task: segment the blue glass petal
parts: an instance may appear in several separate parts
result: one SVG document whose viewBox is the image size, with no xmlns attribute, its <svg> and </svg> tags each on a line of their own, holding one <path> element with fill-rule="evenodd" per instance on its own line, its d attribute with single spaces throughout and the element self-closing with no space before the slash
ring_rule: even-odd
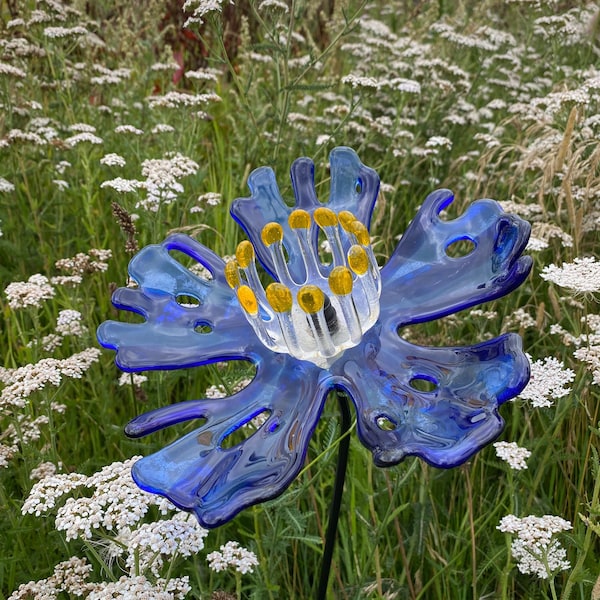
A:
<svg viewBox="0 0 600 600">
<path fill-rule="evenodd" d="M 194 512 L 202 525 L 209 528 L 222 524 L 246 507 L 275 497 L 283 492 L 302 468 L 310 438 L 319 419 L 330 384 L 328 374 L 310 363 L 297 360 L 285 354 L 271 354 L 258 364 L 257 375 L 247 388 L 228 398 L 191 401 L 161 408 L 134 419 L 126 429 L 128 435 L 137 437 L 180 422 L 196 419 L 206 419 L 200 427 L 160 451 L 137 462 L 132 471 L 135 481 L 144 490 L 165 496 L 182 509 Z M 227 437 L 261 413 L 268 417 L 251 435 L 233 447 L 222 447 Z"/>
<path fill-rule="evenodd" d="M 260 233 L 265 224 L 272 222 L 280 223 L 284 231 L 284 242 L 289 259 L 288 267 L 293 278 L 300 282 L 303 278 L 304 268 L 299 245 L 288 224 L 288 217 L 291 211 L 298 208 L 311 212 L 320 206 L 327 206 L 336 212 L 348 210 L 368 227 L 379 188 L 379 177 L 375 171 L 363 165 L 354 151 L 346 147 L 338 147 L 331 151 L 329 159 L 331 176 L 330 194 L 328 203 L 320 203 L 315 190 L 314 177 L 314 162 L 308 158 L 296 159 L 291 168 L 291 178 L 295 199 L 294 207 L 288 206 L 282 198 L 272 169 L 267 167 L 258 168 L 250 174 L 248 181 L 251 196 L 247 198 L 239 198 L 234 201 L 231 208 L 231 215 L 243 228 L 256 249 L 257 255 L 264 268 L 273 276 L 275 271 L 272 260 L 261 241 Z M 318 238 L 318 229 L 313 223 L 312 237 L 315 248 Z"/>
<path fill-rule="evenodd" d="M 170 237 L 161 244 L 147 246 L 132 259 L 129 266 L 130 275 L 138 285 L 137 289 L 119 288 L 113 296 L 113 303 L 117 308 L 138 313 L 146 319 L 144 323 L 127 323 L 106 320 L 98 329 L 97 336 L 103 346 L 117 350 L 116 364 L 123 370 L 134 370 L 178 368 L 203 364 L 224 359 L 246 358 L 255 350 L 261 353 L 265 350 L 244 316 L 234 293 L 226 282 L 223 272 L 224 262 L 214 253 L 188 236 L 178 234 Z M 173 249 L 187 254 L 205 266 L 211 273 L 213 279 L 209 280 L 195 275 L 169 254 Z M 200 304 L 191 306 L 182 306 L 176 299 L 183 296 L 194 298 Z"/>
<path fill-rule="evenodd" d="M 380 336 L 372 329 L 361 345 L 346 352 L 343 358 L 331 370 L 345 380 L 341 384 L 351 396 L 356 406 L 358 417 L 358 435 L 364 445 L 372 451 L 377 466 L 392 466 L 408 455 L 419 456 L 434 466 L 448 468 L 460 464 L 498 435 L 503 427 L 503 422 L 497 411 L 498 405 L 515 396 L 523 389 L 529 379 L 529 362 L 522 350 L 520 336 L 508 334 L 474 346 L 450 348 L 431 348 L 415 346 L 401 339 L 394 332 L 382 330 Z M 422 391 L 423 385 L 428 385 L 431 391 Z"/>
<path fill-rule="evenodd" d="M 480 200 L 473 203 L 462 216 L 450 221 L 440 220 L 439 213 L 451 203 L 454 197 L 450 190 L 439 190 L 429 195 L 398 244 L 391 258 L 382 270 L 381 319 L 386 328 L 395 330 L 398 326 L 435 319 L 471 306 L 503 296 L 519 286 L 527 276 L 533 262 L 530 256 L 521 256 L 529 238 L 530 224 L 518 217 L 505 213 L 497 202 L 490 200 Z M 466 239 L 474 244 L 474 249 L 468 255 L 455 258 L 448 255 L 448 249 L 453 243 Z"/>
</svg>

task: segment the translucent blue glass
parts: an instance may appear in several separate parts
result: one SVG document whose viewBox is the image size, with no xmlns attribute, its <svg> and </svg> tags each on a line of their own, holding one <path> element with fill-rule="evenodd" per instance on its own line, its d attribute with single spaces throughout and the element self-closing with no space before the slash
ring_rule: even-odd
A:
<svg viewBox="0 0 600 600">
<path fill-rule="evenodd" d="M 509 333 L 474 346 L 436 348 L 415 346 L 397 334 L 402 326 L 428 321 L 507 294 L 522 283 L 531 269 L 531 257 L 522 256 L 530 231 L 529 223 L 504 212 L 494 200 L 477 200 L 457 219 L 446 221 L 438 215 L 454 200 L 451 192 L 440 189 L 427 197 L 388 261 L 374 276 L 380 283 L 378 318 L 351 348 L 339 347 L 324 367 L 316 361 L 298 359 L 279 346 L 274 352 L 256 333 L 256 319 L 261 326 L 275 317 L 264 314 L 261 290 L 255 290 L 261 309 L 253 316 L 240 305 L 239 297 L 224 274 L 225 264 L 215 253 L 188 236 L 177 234 L 156 245 L 147 246 L 132 259 L 128 272 L 138 287 L 117 289 L 112 299 L 117 308 L 143 315 L 144 323 L 104 322 L 97 331 L 100 344 L 116 351 L 116 364 L 125 371 L 186 368 L 218 361 L 241 360 L 253 362 L 258 372 L 247 388 L 226 398 L 193 400 L 166 406 L 135 418 L 125 427 L 128 436 L 139 437 L 183 421 L 197 420 L 198 427 L 165 448 L 136 462 L 132 475 L 142 489 L 165 496 L 182 509 L 194 512 L 204 527 L 223 525 L 245 507 L 279 496 L 302 469 L 309 442 L 330 391 L 338 389 L 350 396 L 356 410 L 358 439 L 370 450 L 378 467 L 394 466 L 407 456 L 418 456 L 434 466 L 447 468 L 461 464 L 500 433 L 503 425 L 497 406 L 519 394 L 529 379 L 529 366 L 518 335 Z M 302 157 L 290 168 L 296 206 L 290 207 L 282 199 L 271 168 L 259 168 L 249 176 L 250 197 L 235 200 L 230 212 L 245 231 L 263 268 L 276 279 L 278 268 L 262 236 L 265 225 L 275 223 L 281 228 L 290 278 L 301 283 L 307 279 L 306 250 L 290 227 L 290 213 L 299 208 L 316 219 L 315 210 L 326 206 L 337 215 L 347 211 L 368 228 L 380 183 L 376 172 L 362 164 L 352 149 L 340 147 L 330 153 L 331 187 L 329 201 L 321 203 L 315 193 L 313 161 Z M 207 280 L 192 273 L 169 253 L 180 250 L 206 267 L 213 277 Z M 264 417 L 239 444 L 228 444 L 227 437 L 260 415 Z M 448 248 L 461 239 L 470 241 L 473 250 L 464 256 L 453 258 Z M 311 249 L 318 257 L 319 226 L 311 221 L 306 231 Z M 357 237 L 339 226 L 339 246 L 345 253 Z M 319 276 L 326 279 L 334 265 L 319 264 Z M 198 305 L 180 305 L 181 297 L 196 298 Z M 354 286 L 360 277 L 353 271 Z"/>
</svg>

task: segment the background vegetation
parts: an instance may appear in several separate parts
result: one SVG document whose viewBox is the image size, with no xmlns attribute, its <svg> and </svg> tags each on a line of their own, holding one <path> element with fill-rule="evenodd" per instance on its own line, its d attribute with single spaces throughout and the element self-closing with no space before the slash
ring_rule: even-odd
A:
<svg viewBox="0 0 600 600">
<path fill-rule="evenodd" d="M 436 187 L 448 187 L 457 193 L 450 217 L 479 197 L 494 197 L 533 222 L 533 275 L 510 297 L 404 332 L 413 343 L 468 346 L 508 330 L 520 332 L 533 361 L 553 357 L 576 374 L 568 392 L 542 409 L 521 398 L 500 409 L 507 426 L 501 438 L 529 448 L 528 470 L 514 471 L 488 446 L 462 467 L 444 472 L 413 458 L 388 471 L 374 468 L 369 453 L 353 438 L 330 598 L 600 598 L 598 471 L 598 365 L 573 357 L 576 348 L 598 346 L 598 295 L 576 296 L 540 278 L 544 266 L 598 253 L 600 132 L 598 6 L 584 2 L 359 2 L 352 0 L 228 3 L 204 16 L 204 23 L 184 23 L 202 3 L 151 0 L 142 11 L 135 3 L 113 0 L 92 3 L 25 0 L 1 5 L 0 64 L 0 287 L 40 274 L 49 278 L 73 273 L 56 262 L 96 248 L 113 252 L 105 267 L 84 268 L 78 286 L 54 284 L 54 295 L 36 306 L 13 309 L 6 294 L 0 295 L 3 385 L 9 387 L 13 370 L 49 358 L 64 359 L 96 344 L 94 331 L 100 322 L 117 316 L 110 303 L 111 290 L 126 283 L 131 249 L 160 241 L 171 231 L 184 231 L 222 255 L 232 254 L 241 235 L 227 211 L 232 199 L 247 195 L 246 178 L 256 166 L 271 165 L 285 197 L 290 195 L 288 167 L 300 155 L 315 159 L 317 188 L 323 199 L 328 193 L 327 155 L 336 144 L 354 147 L 363 162 L 380 172 L 382 187 L 371 232 L 382 265 L 425 196 Z M 94 473 L 106 465 L 158 449 L 174 432 L 128 441 L 121 429 L 134 415 L 171 402 L 202 397 L 212 384 L 231 389 L 252 372 L 237 364 L 149 374 L 141 385 L 120 385 L 113 354 L 107 351 L 83 375 L 32 391 L 24 406 L 1 405 L 0 444 L 13 448 L 0 472 L 0 597 L 8 597 L 20 584 L 49 577 L 58 561 L 84 555 L 94 567 L 94 581 L 121 577 L 120 562 L 109 563 L 90 540 L 65 540 L 51 515 L 41 518 L 20 511 L 33 485 L 31 471 L 51 461 L 60 472 Z M 216 590 L 256 599 L 312 598 L 335 468 L 338 416 L 336 402 L 330 402 L 311 443 L 306 470 L 281 498 L 246 511 L 205 538 L 205 552 L 173 562 L 170 576 L 190 575 L 191 597 L 208 599 Z M 519 573 L 510 551 L 511 537 L 496 529 L 503 515 L 558 515 L 572 522 L 573 530 L 560 537 L 572 567 L 545 580 Z M 208 569 L 205 555 L 231 539 L 256 552 L 260 565 L 242 578 Z M 150 203 L 157 166 L 143 161 L 171 158 L 178 153 L 197 164 L 169 178 Z M 79 310 L 84 332 L 49 345 L 60 311 Z M 101 158 L 116 152 L 127 163 L 120 168 Z M 133 191 L 117 191 L 116 177 L 129 181 Z M 31 437 L 23 424 L 37 421 L 40 435 Z M 55 27 L 80 29 L 57 34 Z"/>
</svg>

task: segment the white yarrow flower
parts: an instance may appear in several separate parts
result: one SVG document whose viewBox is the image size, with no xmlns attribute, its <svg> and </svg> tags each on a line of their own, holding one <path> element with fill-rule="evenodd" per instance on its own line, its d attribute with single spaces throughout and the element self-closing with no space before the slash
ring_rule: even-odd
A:
<svg viewBox="0 0 600 600">
<path fill-rule="evenodd" d="M 28 307 L 28 306 L 39 307 L 42 305 L 43 301 L 54 297 L 55 291 L 45 275 L 35 274 L 28 278 L 28 282 L 14 282 L 9 284 L 4 290 L 9 302 L 9 306 L 14 309 Z"/>
<path fill-rule="evenodd" d="M 207 560 L 212 571 L 219 572 L 231 568 L 242 574 L 252 573 L 255 566 L 258 566 L 258 559 L 254 553 L 240 546 L 238 542 L 230 541 L 220 547 L 220 551 L 213 552 L 207 555 Z"/>
<path fill-rule="evenodd" d="M 501 459 L 508 463 L 512 470 L 520 470 L 527 469 L 526 459 L 531 456 L 531 452 L 525 448 L 519 446 L 514 442 L 506 442 L 503 441 L 492 444 L 496 450 L 496 455 Z"/>
<path fill-rule="evenodd" d="M 15 186 L 4 178 L 0 177 L 0 192 L 5 193 L 7 193 L 11 192 L 15 190 Z"/>
<path fill-rule="evenodd" d="M 86 332 L 86 328 L 81 323 L 82 316 L 80 312 L 75 310 L 67 309 L 59 312 L 57 320 L 56 329 L 57 333 L 63 336 L 81 336 Z"/>
<path fill-rule="evenodd" d="M 118 154 L 114 153 L 110 153 L 103 156 L 100 160 L 100 164 L 108 166 L 124 167 L 127 164 L 124 158 Z"/>
<path fill-rule="evenodd" d="M 512 556 L 517 560 L 517 567 L 521 573 L 537 575 L 540 579 L 547 579 L 554 576 L 557 572 L 571 568 L 570 562 L 566 558 L 566 551 L 555 538 L 556 534 L 573 529 L 569 521 L 553 515 L 545 515 L 541 517 L 531 516 L 520 518 L 513 515 L 507 515 L 501 519 L 498 529 L 503 532 L 518 535 L 511 545 Z"/>
<path fill-rule="evenodd" d="M 553 357 L 549 357 L 531 362 L 531 357 L 528 355 L 531 365 L 531 374 L 530 379 L 527 385 L 524 389 L 517 397 L 523 400 L 529 401 L 534 408 L 543 408 L 553 406 L 553 399 L 559 399 L 569 394 L 571 389 L 566 386 L 574 380 L 575 374 L 571 369 L 565 368 L 564 363 Z"/>
<path fill-rule="evenodd" d="M 571 263 L 563 263 L 561 268 L 553 264 L 545 266 L 540 276 L 542 279 L 552 282 L 561 287 L 565 287 L 575 293 L 595 293 L 600 292 L 600 262 L 596 262 L 595 257 L 578 257 Z"/>
</svg>

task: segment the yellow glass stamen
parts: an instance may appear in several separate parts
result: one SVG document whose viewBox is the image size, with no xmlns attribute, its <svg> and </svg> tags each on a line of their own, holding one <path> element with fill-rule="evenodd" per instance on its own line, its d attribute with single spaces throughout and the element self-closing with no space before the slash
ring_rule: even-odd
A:
<svg viewBox="0 0 600 600">
<path fill-rule="evenodd" d="M 267 300 L 275 312 L 282 313 L 291 311 L 293 303 L 293 299 L 292 294 L 288 287 L 278 282 L 273 282 L 265 290 Z"/>
<path fill-rule="evenodd" d="M 364 275 L 368 271 L 369 265 L 369 260 L 366 252 L 363 247 L 354 244 L 348 251 L 348 263 L 351 269 L 358 275 Z"/>
<path fill-rule="evenodd" d="M 238 244 L 235 255 L 238 263 L 241 268 L 246 268 L 254 261 L 255 255 L 254 249 L 252 245 L 249 240 L 244 240 Z"/>
<path fill-rule="evenodd" d="M 336 214 L 331 210 L 327 208 L 323 207 L 319 207 L 314 211 L 313 216 L 316 223 L 322 228 L 337 225 L 338 221 Z"/>
<path fill-rule="evenodd" d="M 358 219 L 349 211 L 345 210 L 338 213 L 338 219 L 344 230 L 349 231 L 352 223 Z"/>
<path fill-rule="evenodd" d="M 246 285 L 241 285 L 237 290 L 237 294 L 238 300 L 243 309 L 249 314 L 253 316 L 258 315 L 258 302 L 256 296 L 250 287 Z"/>
<path fill-rule="evenodd" d="M 289 214 L 288 221 L 289 226 L 293 229 L 306 229 L 310 228 L 311 220 L 309 213 L 307 211 L 300 209 L 296 209 Z"/>
<path fill-rule="evenodd" d="M 347 267 L 341 266 L 333 268 L 329 276 L 329 287 L 333 293 L 339 296 L 344 296 L 352 292 L 353 284 L 353 280 L 351 272 Z"/>
<path fill-rule="evenodd" d="M 321 289 L 314 285 L 305 285 L 298 291 L 297 296 L 298 303 L 304 312 L 311 314 L 315 314 L 324 307 L 324 295 Z"/>
<path fill-rule="evenodd" d="M 277 242 L 281 242 L 283 239 L 283 229 L 279 223 L 272 222 L 265 225 L 262 230 L 261 235 L 262 240 L 264 244 L 268 247 Z"/>
<path fill-rule="evenodd" d="M 238 264 L 236 260 L 231 260 L 226 263 L 224 271 L 226 279 L 230 287 L 234 289 L 238 287 L 241 283 L 238 269 Z"/>
<path fill-rule="evenodd" d="M 368 231 L 366 227 L 358 220 L 354 220 L 350 226 L 349 231 L 354 234 L 358 241 L 360 245 L 366 246 L 370 245 L 370 236 Z"/>
</svg>

